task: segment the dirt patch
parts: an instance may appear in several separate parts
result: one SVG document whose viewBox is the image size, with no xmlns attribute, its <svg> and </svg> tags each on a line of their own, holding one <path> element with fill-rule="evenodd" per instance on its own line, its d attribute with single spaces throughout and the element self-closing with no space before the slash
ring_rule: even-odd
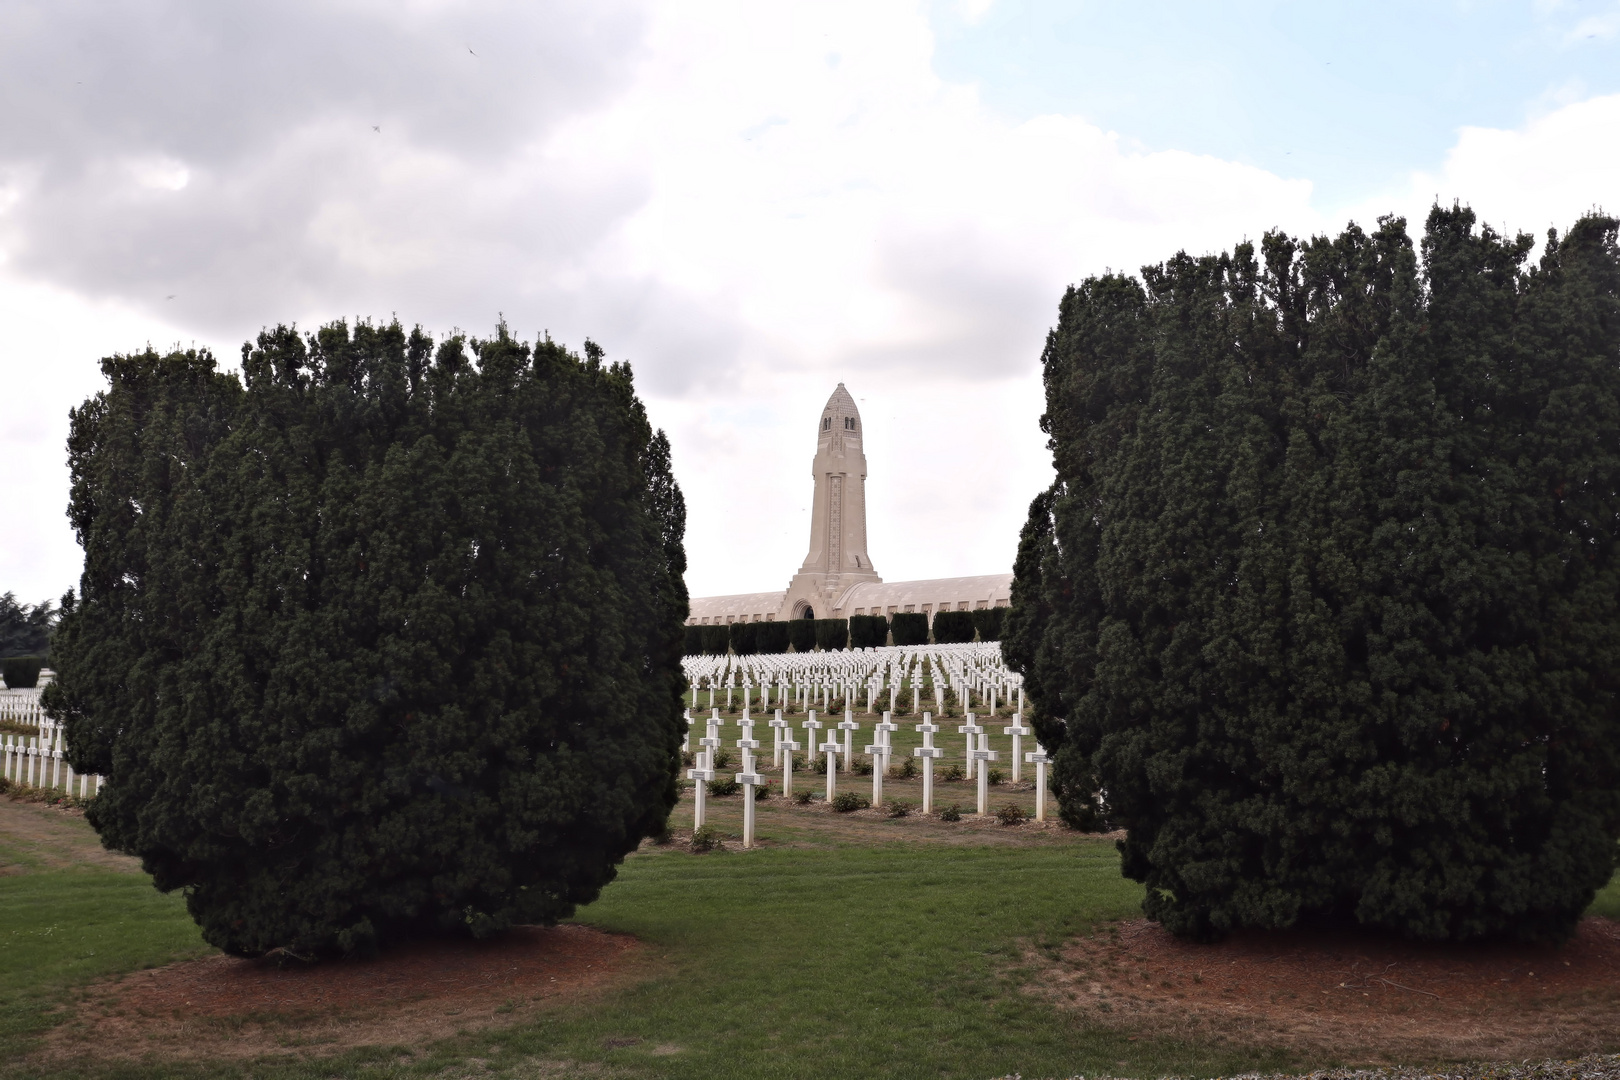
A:
<svg viewBox="0 0 1620 1080">
<path fill-rule="evenodd" d="M 26 799 L 3 797 L 0 801 L 0 874 L 17 874 L 39 869 L 63 869 L 88 866 L 132 872 L 140 871 L 139 859 L 106 850 L 84 818 L 82 810 L 51 805 Z"/>
<path fill-rule="evenodd" d="M 1620 1043 L 1620 924 L 1588 917 L 1570 942 L 1559 948 L 1492 943 L 1461 946 L 1428 945 L 1389 937 L 1322 931 L 1243 932 L 1212 946 L 1183 942 L 1146 919 L 1125 923 L 1034 960 L 1042 967 L 1036 991 L 1096 1022 L 1149 1034 L 1287 1048 L 1376 1063 L 1403 1060 L 1515 1060 L 1607 1052 Z"/>
<path fill-rule="evenodd" d="M 578 998 L 624 980 L 638 970 L 636 940 L 574 924 L 549 928 L 521 927 L 494 941 L 428 940 L 400 945 L 372 959 L 336 961 L 307 966 L 215 956 L 133 974 L 92 987 L 75 1006 L 74 1017 L 51 1032 L 39 1053 L 48 1061 L 83 1057 L 242 1058 L 275 1053 L 325 1053 L 362 1045 L 418 1045 L 464 1031 L 507 1025 L 549 1001 Z"/>
</svg>

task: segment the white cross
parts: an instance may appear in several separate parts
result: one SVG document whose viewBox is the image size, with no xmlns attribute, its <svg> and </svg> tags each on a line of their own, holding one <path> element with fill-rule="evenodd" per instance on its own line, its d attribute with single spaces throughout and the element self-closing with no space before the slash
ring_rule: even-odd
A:
<svg viewBox="0 0 1620 1080">
<path fill-rule="evenodd" d="M 933 745 L 933 735 L 940 730 L 937 725 L 933 724 L 931 714 L 924 712 L 922 723 L 915 725 L 915 729 L 923 735 L 923 746 L 913 749 L 913 757 L 924 758 L 923 797 L 923 814 L 931 814 L 933 797 L 933 764 L 935 759 L 943 756 L 944 750 Z"/>
<path fill-rule="evenodd" d="M 890 733 L 899 728 L 891 722 L 891 713 L 884 712 L 882 722 L 873 726 L 879 740 L 874 744 L 866 746 L 864 752 L 872 756 L 873 762 L 873 806 L 881 805 L 883 776 L 887 769 L 892 746 L 890 742 Z"/>
<path fill-rule="evenodd" d="M 844 733 L 843 738 L 844 771 L 850 771 L 852 767 L 852 732 L 860 729 L 860 724 L 854 721 L 852 710 L 846 709 L 845 719 L 835 726 Z"/>
<path fill-rule="evenodd" d="M 1030 730 L 1022 726 L 1015 717 L 1014 724 L 1003 729 L 1005 735 L 1012 736 L 1012 771 L 1011 778 L 1014 783 L 1019 782 L 1021 774 L 1020 766 L 1023 759 L 1021 749 L 1021 737 L 1031 734 Z"/>
<path fill-rule="evenodd" d="M 835 796 L 836 786 L 836 757 L 840 749 L 840 744 L 829 734 L 828 740 L 820 745 L 820 750 L 826 754 L 827 775 L 826 796 L 829 806 Z"/>
<path fill-rule="evenodd" d="M 789 729 L 791 724 L 783 719 L 782 709 L 775 709 L 774 719 L 768 722 L 773 731 L 774 738 L 773 747 L 773 767 L 781 767 L 782 757 L 783 740 L 786 733 L 784 729 Z"/>
<path fill-rule="evenodd" d="M 1025 753 L 1025 760 L 1036 765 L 1036 819 L 1039 823 L 1045 820 L 1046 780 L 1046 774 L 1049 758 L 1043 748 L 1037 742 L 1037 750 Z"/>
<path fill-rule="evenodd" d="M 988 770 L 985 763 L 998 760 L 998 753 L 985 747 L 969 751 L 969 758 L 978 764 L 978 815 L 982 817 L 987 815 L 988 791 Z"/>
<path fill-rule="evenodd" d="M 975 760 L 972 755 L 975 747 L 975 737 L 984 730 L 974 723 L 975 717 L 970 711 L 964 714 L 965 723 L 958 726 L 957 730 L 966 736 L 966 749 L 967 773 L 970 779 L 975 775 Z"/>
</svg>

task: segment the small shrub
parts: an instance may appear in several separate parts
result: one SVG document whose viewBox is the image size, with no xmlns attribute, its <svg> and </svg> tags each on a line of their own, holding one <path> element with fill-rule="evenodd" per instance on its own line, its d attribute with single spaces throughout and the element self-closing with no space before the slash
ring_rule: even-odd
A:
<svg viewBox="0 0 1620 1080">
<path fill-rule="evenodd" d="M 794 796 L 795 803 L 801 806 L 806 806 L 810 804 L 814 797 L 813 792 L 807 790 L 798 792 Z"/>
<path fill-rule="evenodd" d="M 988 770 L 987 779 L 989 785 L 998 785 L 1003 783 L 1005 779 L 1005 774 L 1001 769 L 992 767 Z"/>
<path fill-rule="evenodd" d="M 736 795 L 740 790 L 740 785 L 733 779 L 728 778 L 724 779 L 716 779 L 708 782 L 708 790 L 711 797 L 727 797 Z"/>
<path fill-rule="evenodd" d="M 694 831 L 691 838 L 690 849 L 694 854 L 708 853 L 721 848 L 720 835 L 715 829 L 706 825 Z"/>
<path fill-rule="evenodd" d="M 997 821 L 1004 826 L 1014 826 L 1022 824 L 1027 818 L 1026 812 L 1017 804 L 1010 803 L 1000 808 L 996 813 Z"/>
<path fill-rule="evenodd" d="M 713 766 L 716 770 L 730 767 L 732 763 L 732 756 L 729 750 L 722 748 L 717 748 L 713 760 Z"/>
<path fill-rule="evenodd" d="M 654 844 L 658 846 L 668 846 L 672 841 L 673 837 L 667 823 L 653 834 L 651 838 Z"/>
<path fill-rule="evenodd" d="M 890 769 L 889 776 L 896 779 L 910 779 L 919 776 L 919 770 L 916 757 L 905 757 L 901 762 Z"/>
<path fill-rule="evenodd" d="M 827 771 L 827 760 L 824 754 L 817 754 L 806 763 L 805 770 L 806 772 L 824 776 Z"/>
<path fill-rule="evenodd" d="M 959 804 L 953 803 L 939 811 L 939 819 L 946 822 L 956 822 L 960 821 L 962 816 Z"/>
<path fill-rule="evenodd" d="M 911 804 L 897 799 L 891 798 L 886 801 L 885 812 L 887 817 L 893 819 L 908 816 L 911 810 Z"/>
<path fill-rule="evenodd" d="M 873 765 L 872 758 L 859 758 L 855 761 L 853 770 L 856 775 L 863 776 L 871 776 L 873 772 Z"/>
<path fill-rule="evenodd" d="M 959 781 L 965 778 L 965 770 L 960 762 L 953 762 L 945 767 L 941 778 L 946 781 Z"/>
<path fill-rule="evenodd" d="M 13 689 L 29 689 L 37 687 L 39 675 L 43 667 L 43 659 L 38 657 L 14 657 L 3 660 L 3 679 L 7 687 Z"/>
<path fill-rule="evenodd" d="M 691 768 L 695 767 L 696 761 L 696 756 L 694 752 L 688 750 L 681 753 L 682 764 L 684 768 Z"/>
<path fill-rule="evenodd" d="M 869 801 L 856 793 L 847 791 L 838 793 L 832 801 L 831 805 L 833 810 L 840 813 L 848 813 L 866 808 L 870 805 Z"/>
<path fill-rule="evenodd" d="M 761 784 L 754 787 L 754 795 L 755 801 L 760 801 L 768 799 L 771 793 L 770 784 Z"/>
</svg>

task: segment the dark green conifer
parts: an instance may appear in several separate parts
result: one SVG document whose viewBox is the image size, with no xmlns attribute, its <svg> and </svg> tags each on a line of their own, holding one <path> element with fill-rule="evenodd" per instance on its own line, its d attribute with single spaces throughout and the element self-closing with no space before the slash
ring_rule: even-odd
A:
<svg viewBox="0 0 1620 1080">
<path fill-rule="evenodd" d="M 1620 262 L 1612 219 L 1586 217 L 1526 269 L 1530 240 L 1478 229 L 1471 211 L 1434 209 L 1418 261 L 1400 220 L 1305 243 L 1268 235 L 1258 260 L 1252 248 L 1145 268 L 1141 282 L 1114 275 L 1069 290 L 1045 349 L 1046 416 L 1058 479 L 1034 503 L 1021 540 L 1003 653 L 1025 676 L 1035 730 L 1050 751 L 1065 816 L 1076 823 L 1125 825 L 1124 872 L 1147 885 L 1146 911 L 1179 933 L 1208 938 L 1240 926 L 1287 926 L 1305 918 L 1347 921 L 1433 939 L 1564 937 L 1613 869 L 1620 828 L 1620 744 L 1614 671 L 1620 670 L 1620 567 L 1615 546 L 1620 488 Z"/>
<path fill-rule="evenodd" d="M 583 360 L 546 339 L 531 349 L 500 330 L 491 340 L 432 342 L 397 325 L 327 326 L 308 338 L 280 327 L 243 350 L 245 385 L 202 352 L 114 357 L 102 362 L 110 387 L 73 413 L 71 518 L 87 554 L 79 601 L 60 626 L 49 711 L 66 722 L 74 767 L 110 777 L 88 816 L 108 846 L 139 856 L 161 890 L 181 889 L 207 940 L 236 955 L 360 950 L 417 933 L 493 934 L 517 923 L 553 923 L 596 897 L 626 853 L 662 829 L 676 795 L 684 617 L 684 509 L 663 435 L 650 429 L 626 364 L 607 365 L 591 342 Z"/>
</svg>

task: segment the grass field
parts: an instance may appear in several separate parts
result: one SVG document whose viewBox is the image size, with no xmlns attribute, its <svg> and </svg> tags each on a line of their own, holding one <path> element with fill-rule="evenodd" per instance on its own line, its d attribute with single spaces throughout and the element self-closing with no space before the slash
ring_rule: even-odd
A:
<svg viewBox="0 0 1620 1080">
<path fill-rule="evenodd" d="M 11 1076 L 340 1076 L 931 1077 L 1211 1074 L 1300 1064 L 1277 1055 L 1149 1040 L 1077 1024 L 1025 992 L 1020 959 L 1100 922 L 1136 915 L 1140 891 L 1120 877 L 1112 844 L 1074 834 L 836 815 L 773 801 L 760 807 L 761 849 L 694 856 L 676 848 L 649 848 L 631 857 L 598 903 L 580 911 L 579 922 L 639 937 L 647 963 L 641 979 L 591 998 L 553 1005 L 507 1029 L 457 1036 L 407 1054 L 390 1047 L 364 1048 L 329 1057 L 195 1065 L 80 1063 L 46 1070 L 23 1057 L 89 981 L 206 952 L 178 897 L 158 896 L 135 866 L 100 852 L 82 819 L 0 799 L 0 942 L 0 1070 Z M 710 821 L 723 832 L 733 830 L 739 800 L 716 800 Z M 1597 909 L 1620 914 L 1620 895 L 1611 885 Z"/>
</svg>

